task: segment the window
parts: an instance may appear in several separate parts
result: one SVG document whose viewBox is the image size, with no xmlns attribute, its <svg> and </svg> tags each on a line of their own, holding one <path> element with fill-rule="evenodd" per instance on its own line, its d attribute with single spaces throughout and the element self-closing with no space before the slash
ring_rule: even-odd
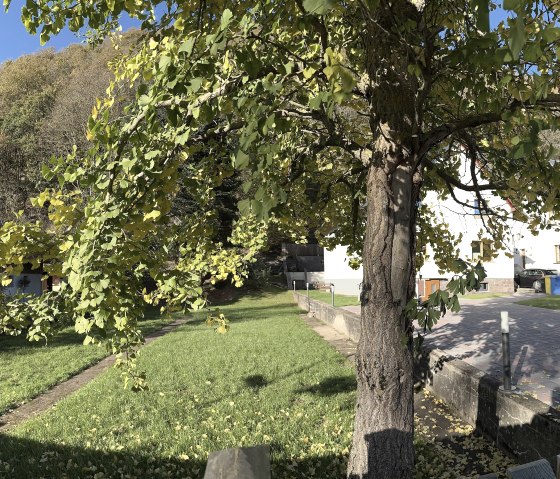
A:
<svg viewBox="0 0 560 479">
<path fill-rule="evenodd" d="M 480 215 L 480 206 L 478 198 L 477 200 L 476 198 L 473 202 L 474 215 Z"/>
<path fill-rule="evenodd" d="M 482 258 L 483 254 L 483 245 L 482 241 L 474 241 L 471 243 L 472 255 L 473 256 L 471 256 L 473 260 L 478 260 Z"/>
<path fill-rule="evenodd" d="M 560 263 L 560 245 L 555 245 L 555 263 Z"/>
<path fill-rule="evenodd" d="M 492 249 L 490 240 L 477 240 L 471 242 L 471 259 L 478 261 L 490 261 L 494 255 Z"/>
</svg>

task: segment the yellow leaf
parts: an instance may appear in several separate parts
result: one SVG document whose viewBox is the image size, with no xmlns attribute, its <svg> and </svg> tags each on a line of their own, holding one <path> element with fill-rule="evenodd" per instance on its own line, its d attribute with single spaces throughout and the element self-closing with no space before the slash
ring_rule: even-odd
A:
<svg viewBox="0 0 560 479">
<path fill-rule="evenodd" d="M 60 251 L 63 252 L 67 251 L 69 249 L 73 246 L 74 242 L 72 240 L 68 240 L 66 241 L 60 245 Z"/>
<path fill-rule="evenodd" d="M 154 210 L 144 215 L 144 221 L 154 220 L 161 216 L 161 212 L 158 210 Z"/>
</svg>

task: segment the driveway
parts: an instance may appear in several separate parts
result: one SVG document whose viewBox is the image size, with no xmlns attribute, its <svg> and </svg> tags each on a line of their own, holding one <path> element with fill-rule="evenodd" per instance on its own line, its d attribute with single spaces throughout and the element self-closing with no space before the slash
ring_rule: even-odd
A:
<svg viewBox="0 0 560 479">
<path fill-rule="evenodd" d="M 461 300 L 462 310 L 458 313 L 448 313 L 433 329 L 426 337 L 426 344 L 437 347 L 485 372 L 498 378 L 502 378 L 502 365 L 500 315 L 500 311 L 508 311 L 510 320 L 510 345 L 512 365 L 512 382 L 524 393 L 529 394 L 546 403 L 556 407 L 560 406 L 560 311 L 551 310 L 514 304 L 519 300 L 539 297 L 531 291 L 517 293 L 511 296 L 478 300 Z M 359 307 L 353 310 L 359 313 Z"/>
</svg>

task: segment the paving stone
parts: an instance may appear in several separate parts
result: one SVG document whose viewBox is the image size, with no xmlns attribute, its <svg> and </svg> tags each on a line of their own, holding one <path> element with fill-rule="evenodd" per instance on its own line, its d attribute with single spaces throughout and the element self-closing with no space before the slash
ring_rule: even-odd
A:
<svg viewBox="0 0 560 479">
<path fill-rule="evenodd" d="M 530 463 L 514 467 L 507 470 L 507 475 L 509 479 L 557 479 L 549 463 L 544 458 Z"/>
<path fill-rule="evenodd" d="M 258 445 L 260 446 L 235 448 L 212 452 L 209 456 L 205 473 L 204 479 L 270 479 L 271 475 L 270 462 L 270 449 L 268 445 Z"/>
<path fill-rule="evenodd" d="M 510 319 L 510 345 L 512 368 L 512 381 L 522 393 L 536 398 L 553 407 L 560 407 L 560 326 L 560 311 L 515 304 L 518 301 L 542 296 L 533 293 L 519 292 L 511 296 L 474 300 L 461 299 L 461 311 L 457 313 L 448 312 L 426 337 L 425 344 L 436 347 L 501 380 L 503 374 L 501 344 L 500 311 L 508 311 Z M 343 308 L 358 314 L 360 310 L 359 306 Z"/>
</svg>

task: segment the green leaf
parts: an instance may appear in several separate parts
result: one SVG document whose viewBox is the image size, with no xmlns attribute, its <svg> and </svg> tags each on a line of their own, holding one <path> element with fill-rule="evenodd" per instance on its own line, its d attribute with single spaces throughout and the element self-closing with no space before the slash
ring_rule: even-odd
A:
<svg viewBox="0 0 560 479">
<path fill-rule="evenodd" d="M 190 92 L 195 93 L 199 90 L 203 82 L 203 78 L 197 77 L 190 80 L 190 85 L 188 88 Z"/>
<path fill-rule="evenodd" d="M 489 13 L 490 15 L 489 6 L 489 0 L 474 0 L 474 5 L 476 9 L 476 24 L 478 28 L 482 31 L 486 33 L 490 31 L 490 26 Z"/>
<path fill-rule="evenodd" d="M 150 151 L 145 154 L 145 158 L 149 160 L 157 157 L 161 154 L 161 151 L 159 150 L 153 150 L 151 151 Z"/>
<path fill-rule="evenodd" d="M 512 54 L 514 60 L 518 60 L 521 52 L 526 43 L 527 39 L 525 31 L 525 25 L 523 17 L 518 16 L 515 20 L 512 27 L 510 29 L 510 35 L 509 44 Z"/>
<path fill-rule="evenodd" d="M 248 166 L 250 158 L 247 154 L 240 149 L 237 154 L 235 161 L 236 167 L 239 168 L 243 168 L 247 166 Z"/>
<path fill-rule="evenodd" d="M 160 217 L 161 216 L 161 212 L 158 210 L 154 210 L 144 215 L 144 221 L 154 220 Z"/>
<path fill-rule="evenodd" d="M 303 6 L 306 11 L 313 14 L 319 15 L 323 15 L 329 12 L 333 8 L 334 4 L 334 0 L 303 0 Z"/>
<path fill-rule="evenodd" d="M 151 99 L 149 96 L 145 95 L 141 95 L 138 100 L 138 105 L 140 106 L 144 106 L 148 105 L 151 101 Z"/>
<path fill-rule="evenodd" d="M 233 16 L 231 10 L 227 9 L 225 9 L 222 15 L 221 20 L 220 28 L 223 30 L 229 25 Z"/>
<path fill-rule="evenodd" d="M 167 56 L 168 55 L 164 55 L 160 57 L 159 64 L 159 69 L 163 71 L 167 69 L 171 62 L 171 57 Z"/>
<path fill-rule="evenodd" d="M 185 53 L 189 56 L 192 54 L 195 42 L 194 38 L 192 37 L 189 38 L 183 42 L 178 51 L 181 53 L 183 52 Z"/>
<path fill-rule="evenodd" d="M 504 0 L 503 3 L 503 9 L 506 10 L 518 10 L 521 4 L 521 0 Z"/>
</svg>

